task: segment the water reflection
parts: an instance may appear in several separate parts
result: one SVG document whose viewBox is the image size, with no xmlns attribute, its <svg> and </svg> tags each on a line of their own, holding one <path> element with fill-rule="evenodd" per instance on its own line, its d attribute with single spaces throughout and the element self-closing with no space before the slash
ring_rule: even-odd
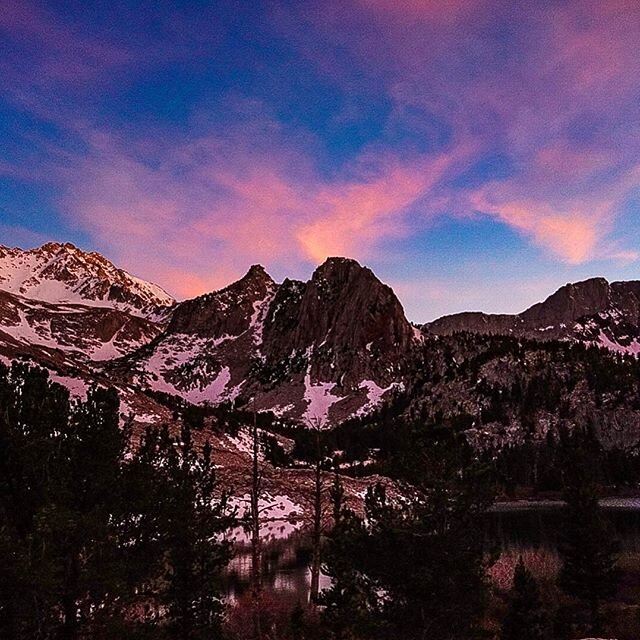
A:
<svg viewBox="0 0 640 640">
<path fill-rule="evenodd" d="M 263 544 L 262 565 L 263 590 L 290 596 L 292 600 L 303 602 L 308 601 L 311 579 L 310 569 L 312 552 L 309 538 L 306 534 L 298 532 L 284 540 L 274 540 Z M 249 590 L 251 571 L 251 550 L 249 546 L 238 546 L 228 569 L 225 586 L 228 596 L 232 599 L 239 598 Z M 328 577 L 320 575 L 320 589 L 326 588 L 329 584 Z"/>
<path fill-rule="evenodd" d="M 503 556 L 526 554 L 531 551 L 548 551 L 550 556 L 555 556 L 558 538 L 562 524 L 561 503 L 544 503 L 525 505 L 506 505 L 502 508 L 496 508 L 485 516 L 485 536 L 487 547 Z M 294 601 L 306 602 L 309 596 L 310 580 L 311 547 L 308 537 L 302 532 L 297 532 L 285 540 L 274 540 L 263 545 L 263 576 L 264 590 L 275 592 Z M 606 514 L 610 518 L 620 542 L 621 552 L 640 553 L 640 504 L 636 501 L 619 501 L 604 506 Z M 230 598 L 235 599 L 247 592 L 250 586 L 251 559 L 250 546 L 239 546 L 228 570 L 225 587 Z M 321 576 L 321 590 L 330 584 L 327 576 Z"/>
<path fill-rule="evenodd" d="M 560 503 L 552 504 L 548 503 L 542 506 L 531 505 L 526 508 L 513 508 L 495 509 L 486 516 L 486 535 L 488 544 L 496 546 L 503 552 L 516 548 L 540 548 L 552 550 L 556 549 L 562 525 L 562 507 Z M 636 552 L 640 551 L 640 507 L 636 501 L 617 501 L 617 505 L 604 504 L 603 509 L 613 526 L 621 546 L 621 551 Z"/>
</svg>

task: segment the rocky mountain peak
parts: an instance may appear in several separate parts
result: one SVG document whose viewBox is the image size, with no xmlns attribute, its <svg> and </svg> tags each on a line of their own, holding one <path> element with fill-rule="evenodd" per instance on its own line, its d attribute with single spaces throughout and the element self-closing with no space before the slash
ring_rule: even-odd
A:
<svg viewBox="0 0 640 640">
<path fill-rule="evenodd" d="M 381 377 L 375 371 L 384 369 L 389 359 L 396 359 L 410 348 L 414 333 L 401 305 L 391 288 L 381 282 L 371 271 L 354 260 L 334 257 L 327 260 L 315 270 L 309 282 L 285 281 L 276 295 L 265 323 L 265 354 L 275 359 L 278 355 L 312 350 L 325 356 L 317 358 L 316 378 L 330 380 L 340 377 L 346 380 Z"/>
<path fill-rule="evenodd" d="M 259 264 L 253 264 L 249 269 L 245 275 L 241 280 L 248 279 L 262 279 L 274 282 L 271 277 L 268 273 L 263 265 Z"/>
<path fill-rule="evenodd" d="M 0 247 L 0 289 L 27 298 L 54 304 L 68 303 L 110 307 L 134 315 L 156 320 L 163 318 L 176 301 L 159 286 L 140 279 L 117 267 L 99 253 L 83 251 L 70 243 L 49 242 L 35 249 L 25 250 L 18 248 Z"/>
<path fill-rule="evenodd" d="M 220 290 L 205 294 L 182 303 L 175 310 L 167 331 L 171 333 L 181 333 L 192 334 L 205 338 L 221 338 L 225 336 L 237 336 L 248 330 L 256 319 L 258 310 L 272 295 L 277 287 L 276 283 L 261 265 L 253 265 L 242 278 Z"/>
<path fill-rule="evenodd" d="M 360 286 L 368 283 L 372 286 L 384 286 L 373 273 L 370 269 L 361 265 L 354 259 L 335 257 L 330 257 L 315 270 L 311 277 L 310 284 L 324 290 L 330 289 L 340 292 L 346 287 Z"/>
<path fill-rule="evenodd" d="M 533 306 L 521 314 L 522 319 L 528 324 L 538 326 L 555 326 L 562 323 L 566 324 L 574 322 L 582 317 L 595 314 L 604 311 L 609 307 L 611 300 L 611 288 L 607 280 L 603 278 L 593 278 L 581 282 L 566 284 L 544 301 Z"/>
<path fill-rule="evenodd" d="M 61 243 L 51 241 L 53 242 L 48 242 L 41 246 L 39 250 L 43 252 L 52 253 L 59 253 L 60 251 L 75 252 L 80 250 L 73 244 L 69 242 Z"/>
<path fill-rule="evenodd" d="M 325 261 L 316 268 L 314 272 L 314 276 L 317 277 L 327 274 L 347 274 L 366 269 L 356 259 L 341 257 L 328 257 Z"/>
<path fill-rule="evenodd" d="M 263 266 L 259 264 L 256 264 L 251 266 L 247 272 L 242 278 L 228 286 L 224 291 L 242 298 L 250 298 L 263 299 L 267 291 L 271 291 L 276 286 L 275 282 Z"/>
</svg>

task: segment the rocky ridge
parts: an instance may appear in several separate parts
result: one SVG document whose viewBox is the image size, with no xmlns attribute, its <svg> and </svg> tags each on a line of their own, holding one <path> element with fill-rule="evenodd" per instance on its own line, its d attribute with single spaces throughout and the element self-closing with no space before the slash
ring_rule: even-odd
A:
<svg viewBox="0 0 640 640">
<path fill-rule="evenodd" d="M 98 254 L 83 252 L 72 245 L 51 243 L 30 251 L 0 247 L 0 359 L 27 358 L 56 372 L 77 390 L 99 379 L 115 384 L 131 398 L 144 398 L 147 390 L 174 395 L 194 404 L 227 402 L 272 411 L 284 420 L 328 426 L 375 411 L 383 402 L 412 387 L 418 355 L 427 343 L 434 362 L 444 347 L 437 338 L 454 337 L 460 332 L 485 336 L 502 335 L 545 342 L 561 341 L 601 347 L 621 354 L 640 354 L 640 282 L 607 282 L 602 277 L 564 286 L 544 301 L 517 315 L 466 313 L 441 318 L 418 329 L 410 324 L 395 293 L 367 268 L 348 258 L 330 258 L 317 268 L 308 282 L 287 279 L 277 284 L 260 264 L 252 266 L 243 278 L 222 289 L 177 304 L 159 288 L 122 271 Z"/>
<path fill-rule="evenodd" d="M 450 335 L 462 331 L 487 335 L 510 335 L 545 340 L 572 340 L 603 347 L 619 353 L 640 353 L 640 281 L 618 282 L 609 283 L 605 278 L 595 278 L 580 282 L 567 284 L 543 301 L 516 315 L 469 312 L 445 316 L 423 326 L 426 335 Z"/>
<path fill-rule="evenodd" d="M 330 258 L 316 270 L 308 283 L 286 280 L 280 286 L 258 265 L 253 266 L 243 278 L 226 288 L 177 305 L 166 331 L 148 346 L 113 364 L 112 373 L 137 386 L 180 396 L 192 402 L 220 403 L 226 401 L 252 402 L 258 410 L 267 409 L 289 419 L 333 424 L 357 412 L 364 412 L 377 406 L 386 394 L 402 385 L 402 367 L 417 339 L 393 291 L 355 261 L 341 258 Z"/>
</svg>

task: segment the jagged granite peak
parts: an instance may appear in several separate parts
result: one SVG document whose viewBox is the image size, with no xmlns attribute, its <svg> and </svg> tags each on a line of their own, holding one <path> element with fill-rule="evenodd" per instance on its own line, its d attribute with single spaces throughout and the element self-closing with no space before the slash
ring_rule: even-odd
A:
<svg viewBox="0 0 640 640">
<path fill-rule="evenodd" d="M 309 282 L 305 283 L 293 280 L 285 280 L 275 295 L 264 323 L 263 354 L 267 361 L 273 363 L 302 354 L 308 363 L 307 373 L 311 381 L 335 382 L 347 388 L 368 379 L 385 387 L 392 382 L 414 341 L 414 331 L 404 314 L 404 310 L 391 288 L 381 282 L 370 269 L 362 266 L 355 260 L 342 258 L 329 258 L 315 270 Z"/>
<path fill-rule="evenodd" d="M 204 338 L 221 338 L 225 336 L 237 336 L 245 332 L 256 322 L 259 309 L 272 295 L 278 286 L 261 264 L 252 265 L 242 278 L 224 288 L 181 303 L 177 306 L 167 329 L 167 334 L 176 333 L 191 334 Z"/>
<path fill-rule="evenodd" d="M 98 252 L 86 252 L 69 243 L 49 242 L 38 248 L 27 250 L 0 246 L 0 289 L 27 298 L 55 304 L 62 303 L 83 304 L 91 306 L 104 306 L 154 320 L 162 320 L 175 303 L 174 299 L 159 286 L 140 279 L 117 267 Z"/>
<path fill-rule="evenodd" d="M 329 258 L 315 270 L 309 282 L 305 284 L 294 281 L 283 284 L 281 296 L 275 296 L 273 315 L 268 315 L 265 330 L 265 343 L 276 346 L 283 332 L 281 327 L 274 328 L 274 321 L 278 312 L 283 315 L 279 305 L 286 293 L 291 309 L 287 315 L 296 319 L 285 337 L 290 348 L 304 349 L 312 345 L 358 350 L 363 349 L 400 352 L 405 351 L 412 341 L 413 329 L 405 317 L 402 306 L 391 288 L 381 282 L 370 269 L 363 267 L 355 260 L 342 258 Z"/>
</svg>

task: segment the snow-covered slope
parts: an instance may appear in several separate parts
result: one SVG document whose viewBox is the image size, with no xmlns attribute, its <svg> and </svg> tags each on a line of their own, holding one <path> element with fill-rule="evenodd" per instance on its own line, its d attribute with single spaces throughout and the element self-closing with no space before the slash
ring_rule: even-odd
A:
<svg viewBox="0 0 640 640">
<path fill-rule="evenodd" d="M 167 329 L 159 339 L 116 365 L 114 371 L 122 378 L 140 387 L 180 396 L 193 403 L 218 403 L 236 398 L 249 376 L 253 360 L 260 351 L 265 316 L 277 288 L 276 284 L 260 266 L 253 266 L 241 280 L 221 290 L 184 302 L 177 306 Z"/>
<path fill-rule="evenodd" d="M 15 359 L 28 360 L 49 370 L 52 376 L 67 386 L 74 394 L 85 389 L 94 382 L 109 383 L 100 372 L 103 363 L 126 355 L 147 344 L 161 333 L 169 318 L 176 301 L 159 287 L 139 279 L 118 268 L 100 254 L 84 252 L 70 244 L 48 243 L 37 249 L 25 250 L 0 246 L 0 360 L 7 362 Z M 135 390 L 129 390 L 128 395 L 135 394 Z"/>
<path fill-rule="evenodd" d="M 159 287 L 135 278 L 96 253 L 86 253 L 69 244 L 50 243 L 29 251 L 0 247 L 0 359 L 27 358 L 65 376 L 77 369 L 86 383 L 103 378 L 144 397 L 147 390 L 173 394 L 193 403 L 237 402 L 273 411 L 284 419 L 333 425 L 351 417 L 364 416 L 410 385 L 415 374 L 417 352 L 433 337 L 436 353 L 440 339 L 460 331 L 482 334 L 503 334 L 542 340 L 576 341 L 624 354 L 640 355 L 640 282 L 611 283 L 599 278 L 563 287 L 546 300 L 517 315 L 460 314 L 437 320 L 418 331 L 407 320 L 396 294 L 368 269 L 347 258 L 330 258 L 317 268 L 308 282 L 286 279 L 278 285 L 260 265 L 254 265 L 243 278 L 225 288 L 178 304 Z"/>
<path fill-rule="evenodd" d="M 71 244 L 48 243 L 38 248 L 29 250 L 0 246 L 0 289 L 34 300 L 50 303 L 77 303 L 94 306 L 109 307 L 137 316 L 157 320 L 163 320 L 176 301 L 159 286 L 142 280 L 117 267 L 97 252 L 86 253 Z"/>
<path fill-rule="evenodd" d="M 226 288 L 179 304 L 165 332 L 146 347 L 112 366 L 112 375 L 125 383 L 176 395 L 195 403 L 217 403 L 238 399 L 241 403 L 252 402 L 258 410 L 271 410 L 285 418 L 331 425 L 351 416 L 371 412 L 393 391 L 401 388 L 403 367 L 417 339 L 395 295 L 368 270 L 352 260 L 331 258 L 318 268 L 308 283 L 286 280 L 281 284 L 276 284 L 261 266 L 255 264 L 242 279 Z"/>
<path fill-rule="evenodd" d="M 143 318 L 115 309 L 74 304 L 54 304 L 26 298 L 0 290 L 0 353 L 3 345 L 17 351 L 24 351 L 30 348 L 49 354 L 57 350 L 77 363 L 109 360 L 120 357 L 135 350 L 148 343 L 160 333 L 161 326 Z"/>
</svg>

